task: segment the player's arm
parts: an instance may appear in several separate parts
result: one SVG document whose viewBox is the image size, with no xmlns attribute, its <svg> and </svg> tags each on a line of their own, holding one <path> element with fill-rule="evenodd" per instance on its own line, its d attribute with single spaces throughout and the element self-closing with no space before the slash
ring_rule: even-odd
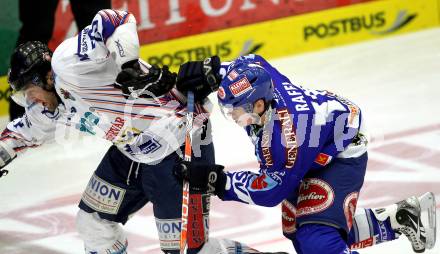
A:
<svg viewBox="0 0 440 254">
<path fill-rule="evenodd" d="M 232 200 L 255 205 L 271 207 L 277 205 L 298 187 L 303 177 L 311 166 L 321 147 L 307 148 L 304 146 L 296 147 L 282 146 L 278 135 L 279 144 L 272 144 L 269 154 L 271 154 L 270 163 L 265 162 L 272 165 L 261 168 L 258 173 L 250 171 L 237 171 L 231 172 L 223 171 L 224 167 L 220 165 L 208 164 L 201 162 L 182 162 L 174 170 L 176 176 L 189 180 L 190 184 L 190 190 L 196 193 L 205 193 L 214 194 L 223 200 Z"/>
<path fill-rule="evenodd" d="M 214 194 L 223 200 L 233 200 L 263 206 L 274 206 L 281 202 L 290 193 L 298 186 L 301 176 L 295 175 L 300 172 L 295 167 L 296 157 L 298 153 L 297 146 L 285 147 L 282 143 L 282 127 L 279 122 L 275 122 L 272 131 L 272 143 L 268 151 L 264 157 L 265 161 L 262 165 L 267 165 L 260 168 L 259 172 L 244 171 L 224 172 L 223 166 L 208 164 L 201 162 L 183 162 L 174 170 L 177 174 L 181 171 L 181 177 L 188 179 L 190 183 L 190 187 L 193 192 L 205 192 Z"/>
<path fill-rule="evenodd" d="M 266 169 L 262 170 L 258 173 L 248 171 L 230 172 L 225 172 L 228 180 L 224 190 L 222 200 L 233 200 L 256 205 L 270 207 L 275 206 L 282 202 L 285 198 L 299 186 L 301 178 L 286 168 L 280 168 L 276 170 L 271 169 L 270 171 Z"/>
<path fill-rule="evenodd" d="M 188 179 L 190 183 L 190 190 L 195 193 L 207 193 L 216 195 L 223 200 L 232 200 L 255 205 L 272 207 L 277 205 L 291 193 L 300 183 L 301 177 L 286 169 L 282 168 L 269 172 L 266 170 L 260 170 L 260 173 L 245 171 L 228 172 L 223 171 L 224 166 L 218 165 L 210 165 L 202 163 L 190 162 L 182 162 L 175 170 L 175 174 L 180 178 L 182 177 Z"/>
<path fill-rule="evenodd" d="M 112 58 L 120 69 L 123 65 L 131 61 L 139 59 L 139 42 L 136 25 L 136 19 L 131 13 L 124 11 L 106 9 L 98 12 L 94 18 L 88 33 L 91 33 L 91 38 L 102 38 L 101 41 L 108 50 L 111 58 Z"/>
<path fill-rule="evenodd" d="M 55 120 L 50 118 L 57 116 L 45 111 L 38 105 L 33 105 L 30 109 L 26 109 L 26 114 L 21 117 L 10 122 L 0 135 L 0 169 L 2 169 L 17 157 L 20 153 L 29 148 L 37 147 L 45 143 L 53 140 L 55 136 L 55 131 L 56 125 Z M 0 171 L 0 177 L 4 174 Z"/>
<path fill-rule="evenodd" d="M 189 179 L 191 190 L 195 192 L 205 192 L 212 193 L 218 196 L 223 200 L 232 200 L 262 206 L 274 206 L 278 204 L 283 200 L 299 186 L 301 180 L 311 166 L 321 146 L 311 148 L 304 145 L 298 147 L 294 142 L 284 142 L 285 138 L 290 141 L 294 141 L 294 133 L 286 130 L 287 126 L 276 121 L 271 129 L 272 133 L 271 143 L 266 152 L 261 156 L 264 161 L 263 165 L 258 172 L 244 171 L 224 172 L 222 166 L 218 165 L 211 165 L 203 163 L 189 162 L 182 162 L 183 165 L 177 168 L 176 172 L 182 171 L 182 177 Z"/>
<path fill-rule="evenodd" d="M 91 25 L 81 32 L 88 35 L 84 37 L 90 39 L 92 46 L 99 43 L 108 49 L 108 53 L 115 62 L 120 71 L 116 79 L 115 87 L 121 89 L 124 95 L 135 97 L 153 97 L 160 96 L 168 92 L 175 84 L 176 74 L 169 71 L 168 66 L 161 67 L 153 66 L 139 60 L 139 42 L 135 18 L 131 13 L 124 11 L 106 9 L 98 12 L 94 18 Z"/>
</svg>

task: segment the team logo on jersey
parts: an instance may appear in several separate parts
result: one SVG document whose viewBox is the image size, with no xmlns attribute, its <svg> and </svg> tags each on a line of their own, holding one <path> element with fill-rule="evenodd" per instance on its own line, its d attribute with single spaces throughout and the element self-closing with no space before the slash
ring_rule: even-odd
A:
<svg viewBox="0 0 440 254">
<path fill-rule="evenodd" d="M 100 178 L 94 174 L 90 180 L 85 191 L 82 196 L 82 201 L 90 207 L 95 210 L 101 212 L 109 214 L 117 214 L 120 206 L 124 198 L 125 190 L 109 183 Z"/>
<path fill-rule="evenodd" d="M 286 149 L 285 153 L 287 158 L 286 163 L 286 168 L 290 169 L 291 168 L 293 167 L 296 160 L 297 154 L 297 150 L 298 146 L 297 144 L 296 135 L 294 131 L 294 128 L 291 116 L 286 108 L 284 109 L 277 110 L 278 118 L 281 124 L 282 132 L 284 138 L 282 142 Z"/>
<path fill-rule="evenodd" d="M 263 174 L 257 177 L 252 181 L 250 190 L 253 191 L 258 191 L 269 190 L 273 188 L 277 185 L 277 182 L 267 175 L 265 174 Z"/>
<path fill-rule="evenodd" d="M 331 160 L 332 158 L 333 157 L 329 155 L 324 153 L 319 153 L 314 162 L 322 166 L 326 166 Z"/>
<path fill-rule="evenodd" d="M 229 86 L 229 88 L 232 94 L 236 97 L 237 97 L 251 90 L 252 90 L 252 86 L 248 80 L 247 77 L 244 77 L 238 81 L 235 82 Z"/>
<path fill-rule="evenodd" d="M 218 90 L 217 94 L 219 98 L 223 100 L 224 98 L 225 100 L 226 93 L 225 95 L 225 91 L 223 87 L 220 87 Z"/>
<path fill-rule="evenodd" d="M 105 137 L 106 139 L 111 141 L 118 135 L 125 123 L 125 121 L 124 119 L 120 117 L 116 117 L 114 121 L 113 120 L 112 125 L 108 131 L 106 132 Z"/>
<path fill-rule="evenodd" d="M 152 153 L 158 150 L 158 149 L 163 146 L 155 139 L 152 136 L 141 134 L 142 144 L 138 146 L 143 154 L 147 154 Z"/>
<path fill-rule="evenodd" d="M 135 139 L 141 132 L 140 130 L 132 127 L 128 127 L 123 129 L 121 135 L 116 137 L 116 140 L 113 141 L 114 143 L 119 145 L 125 143 L 132 143 Z"/>
<path fill-rule="evenodd" d="M 70 92 L 62 88 L 61 87 L 60 91 L 64 98 L 65 99 L 69 99 L 75 101 L 76 99 L 72 96 Z"/>
<path fill-rule="evenodd" d="M 346 218 L 348 229 L 350 230 L 353 224 L 353 218 L 355 213 L 358 197 L 358 192 L 353 192 L 348 195 L 347 196 L 344 201 L 344 213 Z"/>
<path fill-rule="evenodd" d="M 296 232 L 296 214 L 297 210 L 296 210 L 295 206 L 288 201 L 287 200 L 283 200 L 281 210 L 282 208 L 282 228 L 283 232 L 288 234 Z"/>
<path fill-rule="evenodd" d="M 334 192 L 331 186 L 326 182 L 320 179 L 316 178 L 306 178 L 301 184 L 297 204 L 297 215 L 298 217 L 306 215 L 318 213 L 327 209 L 333 204 L 335 196 Z"/>
<path fill-rule="evenodd" d="M 133 155 L 140 154 L 148 154 L 156 152 L 156 151 L 162 147 L 162 145 L 155 139 L 150 135 L 146 133 L 142 133 L 137 136 L 136 137 L 136 141 L 131 144 L 126 144 L 124 147 L 125 151 Z"/>
<path fill-rule="evenodd" d="M 76 128 L 80 130 L 82 132 L 84 132 L 94 135 L 97 133 L 94 130 L 94 128 L 98 123 L 100 119 L 91 112 L 86 112 L 82 118 L 81 116 L 80 123 L 78 124 L 76 124 Z"/>
</svg>

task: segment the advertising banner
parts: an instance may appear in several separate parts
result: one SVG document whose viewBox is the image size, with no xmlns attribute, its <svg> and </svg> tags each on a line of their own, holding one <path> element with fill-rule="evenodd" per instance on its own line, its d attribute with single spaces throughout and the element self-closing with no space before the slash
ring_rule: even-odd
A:
<svg viewBox="0 0 440 254">
<path fill-rule="evenodd" d="M 8 115 L 9 109 L 9 105 L 8 100 L 10 93 L 9 86 L 7 83 L 6 75 L 2 77 L 0 77 L 0 116 Z"/>
<path fill-rule="evenodd" d="M 325 1 L 319 0 L 286 1 L 282 0 L 189 0 L 165 0 L 161 1 L 143 0 L 112 0 L 112 7 L 118 9 L 127 10 L 134 14 L 138 23 L 138 32 L 141 45 L 145 44 L 162 41 L 229 28 L 285 17 L 358 3 L 372 1 L 370 0 L 329 0 Z M 56 12 L 56 21 L 53 38 L 49 45 L 54 48 L 67 37 L 73 36 L 76 31 L 75 29 L 73 16 L 70 9 L 68 0 L 62 0 Z"/>
<path fill-rule="evenodd" d="M 230 60 L 240 55 L 251 53 L 261 54 L 267 58 L 273 58 L 356 42 L 414 31 L 435 26 L 439 24 L 438 0 L 388 0 L 386 1 L 377 1 L 321 11 L 233 28 L 155 43 L 143 46 L 141 50 L 141 56 L 151 64 L 165 64 L 177 69 L 179 65 L 186 61 L 199 60 L 214 54 L 218 55 L 224 60 Z"/>
</svg>

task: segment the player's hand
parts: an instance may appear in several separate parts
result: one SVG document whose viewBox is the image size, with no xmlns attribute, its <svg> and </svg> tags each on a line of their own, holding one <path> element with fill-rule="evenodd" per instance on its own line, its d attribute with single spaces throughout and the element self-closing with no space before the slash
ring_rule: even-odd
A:
<svg viewBox="0 0 440 254">
<path fill-rule="evenodd" d="M 8 174 L 8 171 L 4 169 L 3 168 L 11 162 L 16 156 L 16 155 L 15 151 L 6 144 L 4 142 L 0 142 L 0 177 L 5 176 Z"/>
<path fill-rule="evenodd" d="M 170 91 L 174 86 L 176 82 L 176 73 L 170 72 L 168 66 L 164 66 L 161 68 L 155 65 L 151 66 L 148 73 L 145 73 L 140 67 L 138 60 L 133 60 L 122 65 L 122 71 L 117 75 L 115 87 L 119 88 L 127 98 L 131 96 L 133 98 L 145 97 L 150 98 L 161 96 Z"/>
<path fill-rule="evenodd" d="M 222 165 L 212 164 L 197 162 L 192 162 L 182 161 L 177 164 L 174 168 L 174 175 L 180 180 L 184 179 L 189 181 L 190 189 L 190 193 L 214 194 L 222 198 L 226 183 L 226 175 L 223 171 L 224 167 Z"/>
<path fill-rule="evenodd" d="M 184 94 L 187 94 L 188 91 L 193 91 L 196 101 L 203 101 L 209 94 L 218 90 L 221 81 L 221 77 L 219 73 L 220 67 L 220 58 L 217 56 L 213 56 L 208 58 L 203 61 L 193 61 L 187 62 L 181 65 L 177 77 L 177 82 L 176 86 L 178 90 Z"/>
</svg>

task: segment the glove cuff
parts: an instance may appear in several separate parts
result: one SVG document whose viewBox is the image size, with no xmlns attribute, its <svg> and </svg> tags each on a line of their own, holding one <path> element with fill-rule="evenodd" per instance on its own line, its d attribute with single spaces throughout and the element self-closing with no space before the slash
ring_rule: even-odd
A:
<svg viewBox="0 0 440 254">
<path fill-rule="evenodd" d="M 220 84 L 221 78 L 219 74 L 220 66 L 221 68 L 220 58 L 216 55 L 213 56 L 208 58 L 206 58 L 203 62 L 203 70 L 206 76 L 206 81 L 210 88 L 211 92 L 214 92 L 218 90 Z"/>
<path fill-rule="evenodd" d="M 125 63 L 121 65 L 121 68 L 122 70 L 128 68 L 134 68 L 134 65 L 139 62 L 138 59 L 133 59 L 135 60 L 131 60 L 127 62 L 125 62 Z"/>
<path fill-rule="evenodd" d="M 217 180 L 214 194 L 219 197 L 219 198 L 223 200 L 226 184 L 227 180 L 227 176 L 223 170 L 220 170 L 220 172 L 218 172 L 218 178 Z"/>
</svg>

